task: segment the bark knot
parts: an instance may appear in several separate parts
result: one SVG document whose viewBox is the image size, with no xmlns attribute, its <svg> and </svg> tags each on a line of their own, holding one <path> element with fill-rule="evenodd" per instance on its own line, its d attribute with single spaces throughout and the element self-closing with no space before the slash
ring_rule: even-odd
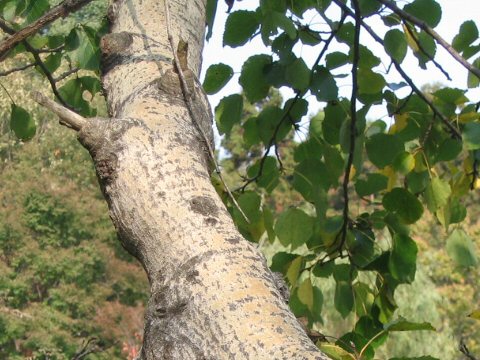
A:
<svg viewBox="0 0 480 360">
<path fill-rule="evenodd" d="M 218 213 L 219 209 L 212 198 L 204 196 L 198 196 L 190 199 L 190 206 L 191 210 L 204 216 L 208 218 L 211 223 L 211 218 L 215 218 L 218 217 Z"/>
</svg>

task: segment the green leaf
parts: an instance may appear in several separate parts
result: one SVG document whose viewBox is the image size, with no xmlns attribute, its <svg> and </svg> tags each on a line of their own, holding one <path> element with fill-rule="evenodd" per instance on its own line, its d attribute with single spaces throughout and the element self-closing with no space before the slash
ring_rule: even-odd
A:
<svg viewBox="0 0 480 360">
<path fill-rule="evenodd" d="M 275 106 L 266 106 L 262 111 L 257 118 L 257 124 L 260 137 L 265 146 L 267 147 L 271 145 L 271 141 L 274 140 L 274 142 L 280 141 L 287 135 L 291 128 L 291 123 L 288 121 L 282 121 L 284 114 L 283 110 Z M 272 138 L 275 136 L 275 139 Z"/>
<path fill-rule="evenodd" d="M 242 87 L 249 102 L 254 103 L 261 100 L 267 96 L 270 88 L 270 86 L 265 78 L 264 71 L 265 66 L 272 63 L 272 56 L 262 54 L 260 55 L 255 55 L 251 57 L 243 64 L 240 79 L 239 77 L 239 82 Z"/>
<path fill-rule="evenodd" d="M 418 250 L 415 241 L 406 235 L 400 234 L 395 234 L 393 241 L 393 247 L 389 257 L 388 267 L 393 277 L 401 283 L 412 283 L 415 278 L 417 254 Z"/>
<path fill-rule="evenodd" d="M 233 69 L 229 66 L 220 62 L 219 64 L 214 64 L 209 67 L 206 72 L 205 79 L 203 85 L 205 92 L 210 95 L 214 94 L 221 90 L 228 82 L 232 78 L 233 74 Z"/>
<path fill-rule="evenodd" d="M 376 0 L 359 0 L 359 4 L 360 10 L 362 17 L 367 17 L 375 13 L 381 8 L 382 4 Z"/>
<path fill-rule="evenodd" d="M 346 64 L 350 61 L 350 57 L 346 54 L 342 52 L 333 52 L 326 55 L 326 67 L 331 70 L 337 68 Z"/>
<path fill-rule="evenodd" d="M 225 26 L 225 30 L 223 38 L 223 46 L 227 45 L 232 47 L 236 47 L 241 46 L 248 42 L 249 40 L 257 30 L 260 24 L 259 23 L 256 12 L 244 10 L 240 10 L 231 13 L 228 17 Z"/>
<path fill-rule="evenodd" d="M 303 91 L 307 89 L 310 84 L 310 77 L 311 73 L 309 69 L 303 59 L 298 58 L 286 67 L 285 78 L 288 83 L 294 89 L 299 91 Z"/>
<path fill-rule="evenodd" d="M 23 108 L 19 106 L 12 104 L 11 106 L 11 110 L 10 127 L 17 137 L 23 141 L 27 141 L 33 138 L 36 132 L 36 126 L 35 122 L 29 112 Z"/>
<path fill-rule="evenodd" d="M 415 158 L 408 152 L 400 152 L 395 158 L 393 162 L 393 168 L 398 172 L 404 175 L 408 174 L 408 173 L 414 169 L 415 165 Z"/>
<path fill-rule="evenodd" d="M 27 7 L 26 7 L 24 12 L 21 15 L 26 18 L 25 19 L 24 26 L 31 23 L 41 17 L 50 7 L 49 1 L 47 0 L 35 0 L 29 2 Z"/>
<path fill-rule="evenodd" d="M 86 89 L 85 89 L 81 79 L 75 78 L 68 81 L 60 88 L 58 90 L 59 93 L 65 101 L 83 116 L 96 116 L 96 110 L 90 107 L 89 103 L 83 98 L 83 94 Z"/>
<path fill-rule="evenodd" d="M 418 323 L 409 321 L 402 317 L 401 317 L 389 323 L 384 326 L 385 330 L 390 332 L 409 331 L 437 331 L 430 323 L 426 322 Z"/>
<path fill-rule="evenodd" d="M 302 117 L 306 115 L 308 111 L 308 102 L 304 99 L 303 98 L 297 99 L 293 98 L 286 101 L 284 106 L 283 108 L 284 112 L 288 111 L 289 117 L 292 122 L 297 123 L 301 121 Z"/>
<path fill-rule="evenodd" d="M 322 123 L 322 130 L 325 140 L 332 145 L 336 145 L 339 144 L 340 138 L 340 131 L 342 127 L 343 123 L 348 117 L 349 102 L 345 100 L 340 101 L 342 102 L 334 101 L 329 102 L 325 110 L 325 117 Z"/>
<path fill-rule="evenodd" d="M 268 193 L 271 193 L 279 183 L 279 171 L 277 166 L 277 162 L 275 157 L 267 156 L 263 164 L 263 169 L 261 175 L 257 180 L 258 186 L 265 188 Z M 250 178 L 256 177 L 259 173 L 260 169 L 261 160 L 260 160 L 248 169 L 247 173 Z"/>
<path fill-rule="evenodd" d="M 379 133 L 374 135 L 367 139 L 366 144 L 366 151 L 369 158 L 372 163 L 379 168 L 382 168 L 388 165 L 392 164 L 395 159 L 400 153 L 404 151 L 404 144 L 397 136 L 388 134 Z"/>
<path fill-rule="evenodd" d="M 461 153 L 462 149 L 462 141 L 455 139 L 447 138 L 438 147 L 435 160 L 438 161 L 450 161 L 456 159 L 459 154 Z"/>
<path fill-rule="evenodd" d="M 307 242 L 313 233 L 313 229 L 314 219 L 301 210 L 294 208 L 290 208 L 280 215 L 275 225 L 275 231 L 281 243 L 285 246 L 291 245 L 293 249 L 297 248 Z"/>
<path fill-rule="evenodd" d="M 433 95 L 446 103 L 458 105 L 461 105 L 469 101 L 469 100 L 465 95 L 466 90 L 464 90 L 453 88 L 449 88 L 445 87 L 434 92 Z"/>
<path fill-rule="evenodd" d="M 49 55 L 48 55 L 44 61 L 45 66 L 48 70 L 51 73 L 55 72 L 59 67 L 61 65 L 62 55 L 61 53 L 53 53 Z"/>
<path fill-rule="evenodd" d="M 301 256 L 297 256 L 289 265 L 286 273 L 286 277 L 289 283 L 292 287 L 295 286 L 303 264 L 303 257 Z"/>
<path fill-rule="evenodd" d="M 326 176 L 327 172 L 327 169 L 324 163 L 317 159 L 313 158 L 307 158 L 295 167 L 294 173 L 293 186 L 307 201 L 314 201 L 320 190 L 327 190 L 330 186 L 330 179 Z"/>
<path fill-rule="evenodd" d="M 427 186 L 424 194 L 427 207 L 432 213 L 436 212 L 439 208 L 447 204 L 451 191 L 450 185 L 446 182 L 435 176 Z"/>
<path fill-rule="evenodd" d="M 100 56 L 99 39 L 97 31 L 87 26 L 84 25 L 75 29 L 76 35 L 71 41 L 70 39 L 71 35 L 68 36 L 69 40 L 69 46 L 75 46 L 74 50 L 69 53 L 74 63 L 81 69 L 98 71 L 100 66 Z"/>
<path fill-rule="evenodd" d="M 460 27 L 459 32 L 454 38 L 452 42 L 453 48 L 459 52 L 462 52 L 470 46 L 479 36 L 479 32 L 477 27 L 474 21 L 470 20 L 464 22 Z"/>
<path fill-rule="evenodd" d="M 331 74 L 328 69 L 322 66 L 316 66 L 313 70 L 311 83 L 310 88 L 312 94 L 315 95 L 318 101 L 332 101 L 338 99 L 338 88 L 335 80 Z"/>
<path fill-rule="evenodd" d="M 355 185 L 355 189 L 357 193 L 360 197 L 375 194 L 387 188 L 388 182 L 388 178 L 380 174 L 374 173 L 372 174 L 367 174 L 367 180 L 358 179 Z"/>
<path fill-rule="evenodd" d="M 249 220 L 250 224 L 256 223 L 262 218 L 262 214 L 260 208 L 261 203 L 261 199 L 259 195 L 254 192 L 250 191 L 242 194 L 237 200 L 240 207 Z M 234 212 L 237 223 L 240 222 L 244 225 L 248 225 L 238 209 L 234 207 Z"/>
<path fill-rule="evenodd" d="M 407 48 L 408 48 L 404 33 L 398 29 L 394 29 L 388 31 L 385 35 L 384 39 L 385 47 L 386 52 L 394 59 L 398 62 L 401 63 L 405 57 L 407 52 Z"/>
<path fill-rule="evenodd" d="M 446 250 L 448 254 L 456 263 L 459 266 L 467 267 L 472 266 L 476 266 L 478 262 L 474 245 L 473 241 L 465 231 L 461 229 L 455 229 L 450 235 L 447 239 Z"/>
<path fill-rule="evenodd" d="M 215 117 L 218 129 L 220 134 L 224 134 L 229 135 L 233 126 L 240 122 L 242 114 L 243 108 L 243 97 L 239 94 L 233 94 L 222 99 L 215 109 Z"/>
<path fill-rule="evenodd" d="M 467 83 L 468 84 L 468 88 L 475 88 L 479 86 L 480 82 L 480 80 L 477 75 L 474 74 L 470 72 L 468 72 Z M 480 58 L 476 58 L 478 59 L 474 60 L 473 65 L 474 66 L 478 69 L 480 69 Z"/>
<path fill-rule="evenodd" d="M 214 23 L 217 10 L 217 5 L 218 1 L 216 0 L 207 0 L 206 11 L 206 24 L 208 28 L 208 31 L 206 35 L 206 40 L 208 41 L 211 37 L 212 36 Z"/>
<path fill-rule="evenodd" d="M 466 124 L 465 125 L 462 132 L 463 132 L 463 139 L 465 147 L 468 150 L 475 150 L 480 149 L 480 123 L 475 122 L 471 122 Z"/>
<path fill-rule="evenodd" d="M 334 299 L 334 304 L 335 308 L 340 314 L 344 319 L 350 314 L 353 309 L 354 301 L 353 290 L 350 282 L 342 280 L 336 282 L 335 292 Z"/>
<path fill-rule="evenodd" d="M 417 221 L 421 217 L 423 213 L 423 209 L 422 205 L 418 199 L 411 193 L 407 190 L 402 188 L 395 188 L 385 195 L 382 202 L 385 209 L 393 213 L 397 214 L 402 221 L 407 224 L 411 224 Z"/>
<path fill-rule="evenodd" d="M 358 88 L 359 94 L 375 94 L 381 92 L 384 87 L 386 86 L 386 82 L 383 76 L 377 73 L 376 73 L 369 69 L 363 68 L 358 69 Z"/>
<path fill-rule="evenodd" d="M 416 0 L 411 3 L 404 6 L 403 10 L 404 10 L 413 15 L 419 19 L 423 21 L 433 28 L 437 26 L 441 19 L 442 13 L 441 7 L 436 1 L 432 0 Z"/>
<path fill-rule="evenodd" d="M 294 259 L 298 258 L 303 259 L 297 255 L 284 252 L 279 252 L 274 255 L 272 259 L 272 263 L 270 267 L 272 271 L 276 272 L 280 272 L 285 274 L 288 269 L 288 268 Z"/>
</svg>

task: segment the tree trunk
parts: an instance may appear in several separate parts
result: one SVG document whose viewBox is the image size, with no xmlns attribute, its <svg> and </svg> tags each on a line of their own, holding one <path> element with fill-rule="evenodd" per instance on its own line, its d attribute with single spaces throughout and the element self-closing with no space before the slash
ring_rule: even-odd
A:
<svg viewBox="0 0 480 360">
<path fill-rule="evenodd" d="M 101 41 L 104 55 L 103 82 L 111 119 L 92 119 L 78 131 L 80 140 L 89 150 L 94 160 L 99 179 L 121 242 L 143 265 L 150 281 L 151 293 L 146 312 L 142 359 L 326 359 L 308 338 L 282 298 L 262 255 L 240 235 L 226 209 L 210 182 L 209 159 L 204 140 L 189 114 L 172 61 L 173 55 L 168 41 L 164 2 L 160 0 L 116 0 L 110 8 L 111 33 Z M 199 75 L 204 37 L 206 0 L 170 0 L 171 24 L 175 45 L 181 40 L 188 43 L 188 68 Z M 204 131 L 211 138 L 211 118 L 200 106 L 196 111 Z M 205 102 L 205 98 L 195 85 L 194 97 L 197 103 Z"/>
</svg>

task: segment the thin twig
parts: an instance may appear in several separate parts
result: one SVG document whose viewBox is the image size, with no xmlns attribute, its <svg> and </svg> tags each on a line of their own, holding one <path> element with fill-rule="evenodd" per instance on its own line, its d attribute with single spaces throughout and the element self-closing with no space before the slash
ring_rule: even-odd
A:
<svg viewBox="0 0 480 360">
<path fill-rule="evenodd" d="M 357 76 L 358 70 L 358 65 L 360 57 L 359 49 L 360 45 L 361 15 L 358 0 L 352 0 L 355 11 L 355 28 L 353 48 L 352 75 L 352 91 L 350 105 L 351 118 L 350 127 L 350 145 L 348 157 L 343 183 L 343 194 L 344 200 L 343 217 L 342 234 L 340 246 L 340 250 L 341 250 L 346 240 L 349 221 L 349 198 L 348 187 L 350 179 L 350 175 L 353 164 L 356 138 L 356 129 L 357 113 L 356 106 L 358 91 L 358 80 Z"/>
<path fill-rule="evenodd" d="M 416 35 L 409 26 L 406 22 L 403 23 L 405 24 L 404 28 L 410 35 L 410 36 L 414 41 L 416 45 L 420 51 L 422 53 L 436 66 L 438 70 L 442 72 L 447 79 L 447 80 L 451 81 L 452 80 L 450 76 L 447 71 L 443 69 L 442 65 L 438 63 L 432 55 L 425 50 L 423 46 L 420 42 Z"/>
<path fill-rule="evenodd" d="M 58 91 L 55 81 L 52 75 L 48 69 L 43 62 L 37 50 L 32 46 L 30 44 L 27 40 L 21 40 L 22 43 L 25 47 L 27 51 L 31 53 L 35 60 L 35 64 L 40 68 L 49 82 L 53 92 L 61 104 L 69 109 L 70 107 L 62 97 Z M 4 19 L 0 18 L 0 29 L 13 36 L 16 34 L 15 30 L 12 28 L 10 26 Z"/>
<path fill-rule="evenodd" d="M 182 91 L 187 108 L 194 125 L 201 135 L 205 143 L 211 159 L 214 165 L 216 173 L 217 173 L 228 195 L 235 206 L 248 224 L 250 221 L 239 205 L 229 188 L 224 179 L 217 161 L 216 160 L 214 152 L 209 140 L 199 123 L 197 116 L 194 110 L 194 106 L 188 86 L 181 65 L 174 42 L 171 27 L 169 1 L 165 0 L 164 2 L 165 8 L 166 24 L 168 39 L 170 44 L 174 59 L 175 66 L 178 74 Z"/>
<path fill-rule="evenodd" d="M 77 68 L 73 68 L 67 71 L 55 78 L 54 79 L 55 82 L 58 82 L 79 71 L 81 69 Z"/>
<path fill-rule="evenodd" d="M 480 79 L 480 70 L 471 64 L 464 58 L 445 40 L 434 30 L 423 21 L 396 6 L 394 2 L 390 0 L 377 0 L 383 4 L 403 19 L 407 20 L 417 26 L 423 30 L 439 43 L 454 59 L 462 65 L 469 71 L 475 75 Z"/>
<path fill-rule="evenodd" d="M 12 48 L 26 39 L 30 36 L 33 35 L 46 25 L 61 17 L 65 17 L 70 13 L 79 9 L 93 0 L 66 0 L 48 11 L 41 17 L 31 24 L 16 32 L 6 39 L 0 44 L 0 60 L 3 59 Z"/>
<path fill-rule="evenodd" d="M 38 65 L 35 63 L 30 63 L 25 65 L 10 69 L 3 72 L 0 72 L 0 77 L 8 76 L 9 75 L 13 73 L 25 70 L 28 68 Z"/>
<path fill-rule="evenodd" d="M 425 95 L 415 84 L 412 79 L 408 76 L 401 66 L 396 60 L 392 58 L 392 62 L 396 69 L 412 89 L 430 108 L 434 114 L 436 114 L 448 128 L 453 136 L 458 139 L 462 139 L 461 135 L 458 131 L 435 105 Z M 361 19 L 361 24 L 364 29 L 371 35 L 373 39 L 383 46 L 384 46 L 384 41 L 371 29 L 372 28 Z M 351 17 L 355 17 L 355 14 L 343 3 L 339 0 L 333 0 L 339 7 Z"/>
</svg>

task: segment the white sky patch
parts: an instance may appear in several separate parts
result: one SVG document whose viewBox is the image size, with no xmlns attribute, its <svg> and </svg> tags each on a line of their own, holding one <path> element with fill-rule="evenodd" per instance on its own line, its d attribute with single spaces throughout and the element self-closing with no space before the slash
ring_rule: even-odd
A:
<svg viewBox="0 0 480 360">
<path fill-rule="evenodd" d="M 220 63 L 228 64 L 234 69 L 235 75 L 219 93 L 209 97 L 213 110 L 224 96 L 241 92 L 241 88 L 238 82 L 242 65 L 250 56 L 261 53 L 272 54 L 270 50 L 264 46 L 260 36 L 255 37 L 252 41 L 241 47 L 233 48 L 227 46 L 223 48 L 223 31 L 227 16 L 226 12 L 227 8 L 223 0 L 218 0 L 218 6 L 212 38 L 206 44 L 204 51 L 202 78 L 209 65 Z M 422 70 L 418 65 L 418 61 L 410 51 L 402 64 L 403 68 L 419 88 L 426 84 L 439 83 L 449 87 L 466 88 L 468 71 L 453 59 L 438 43 L 436 59 L 450 76 L 452 81 L 448 80 L 430 61 L 427 65 L 427 70 Z M 436 0 L 442 6 L 442 19 L 440 23 L 435 29 L 442 37 L 450 43 L 464 21 L 473 20 L 480 29 L 480 0 Z M 380 57 L 382 64 L 376 69 L 385 75 L 387 82 L 392 83 L 399 82 L 403 80 L 392 67 L 388 75 L 385 74 L 390 62 L 381 45 L 377 44 L 362 28 L 361 37 L 361 43 L 369 48 L 376 56 Z M 315 47 L 298 45 L 294 48 L 297 56 L 301 56 L 309 66 L 313 64 L 324 43 L 321 43 Z M 337 80 L 339 88 L 339 97 L 351 98 L 351 76 Z M 374 120 L 380 118 L 389 123 L 385 106 L 375 106 L 369 112 L 367 118 Z M 309 93 L 306 98 L 309 102 L 309 116 L 313 115 L 326 105 L 318 101 Z M 382 37 L 388 29 L 377 16 L 378 20 L 366 19 L 367 23 Z M 236 1 L 233 11 L 242 9 L 251 10 L 257 9 L 258 1 L 245 0 L 240 2 Z M 312 10 L 305 17 L 312 25 L 319 26 L 325 21 Z M 480 89 L 476 88 L 468 91 L 466 95 L 472 102 L 480 102 Z M 285 101 L 295 95 L 290 88 L 282 87 L 280 91 Z M 351 74 L 351 65 L 347 65 L 333 71 L 334 74 Z M 345 50 L 346 46 L 333 41 L 328 52 Z M 338 21 L 339 13 L 333 3 L 328 14 Z M 409 86 L 397 93 L 400 97 L 406 96 L 410 91 Z M 345 21 L 353 21 L 350 17 Z M 319 63 L 324 65 L 324 59 Z"/>
</svg>

